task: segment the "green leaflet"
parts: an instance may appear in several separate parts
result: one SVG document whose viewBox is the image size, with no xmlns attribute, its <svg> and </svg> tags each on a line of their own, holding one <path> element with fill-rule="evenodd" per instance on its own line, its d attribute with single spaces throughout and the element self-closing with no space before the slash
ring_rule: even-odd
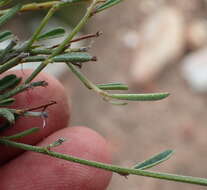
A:
<svg viewBox="0 0 207 190">
<path fill-rule="evenodd" d="M 171 157 L 174 152 L 173 150 L 167 150 L 165 151 L 160 153 L 148 159 L 143 162 L 139 163 L 132 168 L 136 169 L 140 169 L 142 170 L 150 168 L 159 164 L 167 160 Z"/>
<path fill-rule="evenodd" d="M 79 63 L 91 61 L 95 61 L 96 59 L 95 57 L 90 55 L 91 54 L 79 52 L 70 52 L 72 53 L 67 53 L 56 56 L 51 59 L 54 62 L 70 62 L 74 63 L 78 62 Z M 24 58 L 22 62 L 32 62 L 43 61 L 47 59 L 47 56 L 43 55 L 37 56 L 31 56 Z"/>
<path fill-rule="evenodd" d="M 38 62 L 46 60 L 47 56 L 43 55 L 39 55 L 35 56 L 30 56 L 23 59 L 22 62 Z"/>
<path fill-rule="evenodd" d="M 37 37 L 37 40 L 44 40 L 48 39 L 57 38 L 63 36 L 65 34 L 65 30 L 63 28 L 59 27 L 60 28 L 56 28 L 42 34 Z"/>
<path fill-rule="evenodd" d="M 128 86 L 126 84 L 118 83 L 109 83 L 107 84 L 97 84 L 96 86 L 101 89 L 104 90 L 128 90 Z"/>
<path fill-rule="evenodd" d="M 144 94 L 110 94 L 109 97 L 116 99 L 124 100 L 133 101 L 154 101 L 163 99 L 169 96 L 169 93 L 148 93 Z"/>
<path fill-rule="evenodd" d="M 67 53 L 53 57 L 52 60 L 55 62 L 83 62 L 92 61 L 96 61 L 96 58 L 87 53 L 77 52 L 70 52 L 72 53 Z"/>
<path fill-rule="evenodd" d="M 13 35 L 10 31 L 6 30 L 8 31 L 4 31 L 0 33 L 0 42 L 2 42 L 13 37 Z"/>
<path fill-rule="evenodd" d="M 11 75 L 8 75 L 4 77 L 0 80 L 0 92 L 7 90 L 16 86 L 20 83 L 21 79 L 20 77 L 15 77 L 17 76 L 13 74 L 9 74 Z"/>
<path fill-rule="evenodd" d="M 0 26 L 1 26 L 5 23 L 11 18 L 20 10 L 22 6 L 19 4 L 15 6 L 8 10 L 5 14 L 0 17 Z"/>
<path fill-rule="evenodd" d="M 14 101 L 15 103 L 15 99 L 13 98 L 10 98 L 6 99 L 0 101 L 0 106 L 6 106 L 11 105 Z"/>
<path fill-rule="evenodd" d="M 106 2 L 96 8 L 96 12 L 98 12 L 103 11 L 103 10 L 111 7 L 121 2 L 123 0 L 107 0 Z"/>
<path fill-rule="evenodd" d="M 8 110 L 10 109 L 4 108 L 0 108 L 0 116 L 1 116 L 8 120 L 10 124 L 11 123 L 14 123 L 15 122 L 15 118 L 14 114 L 10 111 Z"/>
</svg>

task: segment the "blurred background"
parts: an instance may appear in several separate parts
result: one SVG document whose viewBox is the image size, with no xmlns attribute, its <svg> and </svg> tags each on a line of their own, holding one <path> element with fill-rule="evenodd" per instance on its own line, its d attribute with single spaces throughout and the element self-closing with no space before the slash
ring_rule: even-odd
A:
<svg viewBox="0 0 207 190">
<path fill-rule="evenodd" d="M 115 106 L 103 101 L 100 97 L 85 88 L 66 68 L 49 70 L 63 83 L 67 91 L 71 95 L 72 113 L 71 125 L 83 125 L 94 129 L 102 134 L 109 142 L 112 148 L 114 163 L 123 166 L 130 167 L 157 153 L 171 148 L 176 151 L 174 157 L 152 170 L 207 178 L 207 165 L 205 165 L 207 158 L 207 120 L 206 113 L 207 102 L 206 98 L 207 92 L 207 0 L 200 0 L 130 0 L 122 3 L 94 17 L 83 30 L 81 34 L 94 33 L 103 30 L 103 35 L 97 39 L 86 41 L 86 45 L 92 45 L 90 52 L 98 57 L 98 63 L 89 63 L 81 69 L 94 83 L 123 82 L 129 84 L 131 92 L 137 93 L 150 92 L 170 92 L 171 96 L 164 100 L 156 102 L 137 102 L 130 103 L 126 106 Z M 197 186 L 135 176 L 130 176 L 126 179 L 118 175 L 114 174 L 113 178 L 108 190 L 172 190 L 176 189 L 189 190 L 201 190 L 206 188 Z M 9 24 L 6 28 L 14 29 L 19 38 L 26 39 L 35 28 L 42 17 L 44 12 L 22 14 L 24 21 L 21 16 Z M 76 9 L 71 8 L 63 9 L 51 22 L 49 26 L 66 26 L 70 32 L 70 29 L 84 12 L 84 6 Z"/>
</svg>

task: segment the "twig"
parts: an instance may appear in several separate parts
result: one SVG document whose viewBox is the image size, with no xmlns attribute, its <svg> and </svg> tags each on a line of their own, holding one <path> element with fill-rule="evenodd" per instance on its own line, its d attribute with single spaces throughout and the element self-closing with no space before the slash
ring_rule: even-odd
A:
<svg viewBox="0 0 207 190">
<path fill-rule="evenodd" d="M 90 34 L 84 35 L 80 37 L 70 41 L 69 44 L 68 43 L 65 47 L 65 49 L 69 47 L 71 43 L 77 42 L 83 40 L 91 38 L 98 37 L 103 34 L 102 33 L 102 32 L 99 31 L 94 34 Z M 56 45 L 51 48 L 56 48 L 59 46 L 57 45 Z"/>
<path fill-rule="evenodd" d="M 199 185 L 203 186 L 207 186 L 207 179 L 203 178 L 194 177 L 188 176 L 177 175 L 166 173 L 156 172 L 137 169 L 126 168 L 114 165 L 106 164 L 104 163 L 87 160 L 86 160 L 76 157 L 64 154 L 63 154 L 46 149 L 48 148 L 42 147 L 29 145 L 12 141 L 2 138 L 0 138 L 0 144 L 4 144 L 4 145 L 22 149 L 24 150 L 31 151 L 47 155 L 61 159 L 89 166 L 109 171 L 122 175 L 135 175 L 144 176 L 166 180 L 180 182 Z"/>
</svg>

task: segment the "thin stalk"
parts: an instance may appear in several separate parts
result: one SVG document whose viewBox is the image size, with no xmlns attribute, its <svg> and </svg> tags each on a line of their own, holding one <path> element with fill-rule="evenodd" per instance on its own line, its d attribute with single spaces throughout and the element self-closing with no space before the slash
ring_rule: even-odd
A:
<svg viewBox="0 0 207 190">
<path fill-rule="evenodd" d="M 62 49 L 63 51 L 65 47 L 73 38 L 83 27 L 88 21 L 89 19 L 92 15 L 91 15 L 95 6 L 99 0 L 93 0 L 92 4 L 88 7 L 86 14 L 84 16 L 78 24 L 72 31 L 65 39 L 55 50 L 53 54 L 50 56 L 52 57 L 57 55 L 62 52 Z"/>
<path fill-rule="evenodd" d="M 70 69 L 80 80 L 88 89 L 92 89 L 93 90 L 97 93 L 102 95 L 106 95 L 108 93 L 102 90 L 94 84 L 88 79 L 77 69 L 76 68 L 75 66 L 69 63 L 66 63 L 67 65 Z"/>
<path fill-rule="evenodd" d="M 14 135 L 2 137 L 5 139 L 10 140 L 19 139 L 32 134 L 40 130 L 38 129 L 40 128 L 31 128 L 29 129 L 24 131 L 16 134 Z"/>
<path fill-rule="evenodd" d="M 41 23 L 32 36 L 30 40 L 26 43 L 26 47 L 22 47 L 25 49 L 23 50 L 28 50 L 36 40 L 43 29 L 50 19 L 60 6 L 62 2 L 56 2 L 50 9 L 47 14 L 44 18 Z"/>
<path fill-rule="evenodd" d="M 99 31 L 94 34 L 89 34 L 81 36 L 70 41 L 69 40 L 69 44 L 67 44 L 64 48 L 64 49 L 69 47 L 67 46 L 70 46 L 71 44 L 72 43 L 80 41 L 91 38 L 100 37 L 98 36 L 102 35 L 102 32 Z M 54 46 L 52 47 L 55 48 L 56 48 L 60 45 L 56 45 Z"/>
<path fill-rule="evenodd" d="M 166 173 L 156 172 L 152 171 L 148 171 L 137 169 L 126 168 L 114 165 L 106 164 L 104 163 L 87 160 L 72 156 L 48 150 L 47 148 L 43 147 L 29 145 L 12 141 L 2 138 L 0 138 L 0 144 L 22 149 L 24 150 L 31 151 L 47 155 L 61 159 L 89 166 L 113 172 L 124 176 L 131 175 L 145 176 L 165 180 L 180 182 L 199 185 L 203 186 L 207 186 L 207 179 L 203 178 L 193 177 L 189 176 L 177 175 Z"/>
</svg>

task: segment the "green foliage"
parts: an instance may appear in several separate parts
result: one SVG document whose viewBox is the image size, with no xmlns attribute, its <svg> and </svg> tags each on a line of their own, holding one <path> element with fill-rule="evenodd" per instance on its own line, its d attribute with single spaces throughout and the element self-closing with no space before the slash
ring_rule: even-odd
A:
<svg viewBox="0 0 207 190">
<path fill-rule="evenodd" d="M 96 58 L 87 53 L 77 52 L 73 52 L 71 53 L 67 53 L 56 56 L 55 55 L 52 59 L 52 61 L 57 62 L 69 62 L 74 63 L 81 62 L 96 61 Z"/>
<path fill-rule="evenodd" d="M 27 108 L 13 109 L 9 106 L 15 102 L 15 95 L 37 87 L 44 87 L 48 84 L 44 81 L 40 81 L 32 82 L 35 77 L 46 67 L 55 62 L 60 62 L 67 65 L 69 70 L 80 80 L 82 84 L 90 90 L 96 93 L 107 102 L 117 105 L 124 105 L 129 101 L 157 101 L 168 97 L 170 93 L 130 94 L 119 93 L 115 94 L 107 92 L 110 90 L 128 90 L 127 84 L 117 83 L 97 84 L 93 83 L 89 78 L 82 73 L 81 68 L 86 62 L 93 61 L 97 61 L 96 57 L 87 52 L 89 48 L 85 47 L 75 48 L 70 47 L 71 43 L 93 37 L 98 37 L 97 33 L 94 35 L 86 35 L 79 38 L 73 39 L 87 23 L 91 17 L 95 16 L 96 14 L 121 2 L 121 0 L 75 0 L 53 1 L 36 2 L 25 4 L 28 1 L 23 1 L 19 4 L 12 6 L 10 0 L 1 0 L 0 7 L 7 5 L 11 5 L 9 9 L 0 10 L 0 26 L 6 23 L 18 13 L 26 11 L 44 9 L 49 9 L 42 21 L 29 39 L 22 43 L 15 37 L 11 31 L 6 30 L 0 31 L 0 42 L 10 41 L 6 47 L 0 50 L 0 73 L 1 75 L 8 71 L 17 65 L 32 62 L 42 62 L 27 79 L 23 80 L 21 78 L 11 74 L 3 75 L 0 80 L 0 116 L 5 118 L 6 122 L 0 125 L 0 132 L 15 124 L 17 118 L 25 116 L 30 117 L 39 117 L 44 118 L 48 116 L 46 112 L 42 111 L 38 112 L 35 110 L 42 108 L 44 109 L 53 104 L 41 105 L 35 108 Z M 207 186 L 207 179 L 163 173 L 148 171 L 146 170 L 165 161 L 170 158 L 173 152 L 172 150 L 167 150 L 152 157 L 143 162 L 138 164 L 132 168 L 126 168 L 82 159 L 66 155 L 48 150 L 65 142 L 63 138 L 61 138 L 46 147 L 33 146 L 13 141 L 13 140 L 38 132 L 38 128 L 32 128 L 14 135 L 0 138 L 0 144 L 22 149 L 32 151 L 62 159 L 114 172 L 124 176 L 133 175 L 137 175 L 193 184 Z M 66 34 L 64 29 L 59 27 L 43 33 L 43 29 L 48 23 L 52 16 L 60 9 L 70 5 L 79 6 L 79 2 L 90 4 L 84 16 L 74 28 L 71 33 Z M 45 47 L 38 42 L 42 40 L 48 40 L 62 36 L 66 37 L 54 47 Z M 123 100 L 127 102 L 119 102 Z"/>
</svg>

